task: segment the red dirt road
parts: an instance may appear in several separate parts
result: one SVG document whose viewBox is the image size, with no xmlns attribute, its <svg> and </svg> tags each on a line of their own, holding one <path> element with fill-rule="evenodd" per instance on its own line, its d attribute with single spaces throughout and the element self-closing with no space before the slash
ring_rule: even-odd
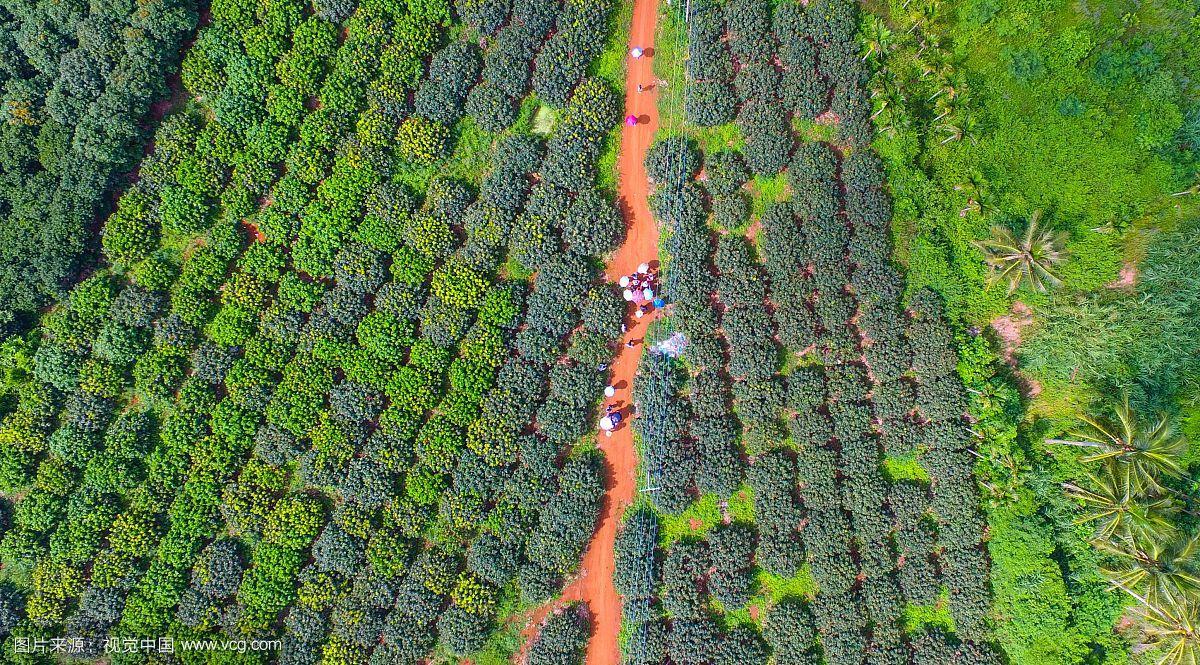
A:
<svg viewBox="0 0 1200 665">
<path fill-rule="evenodd" d="M 657 260 L 658 230 L 649 210 L 647 177 L 644 166 L 644 158 L 658 128 L 657 93 L 652 67 L 654 39 L 658 8 L 657 0 L 635 0 L 628 48 L 640 47 L 648 53 L 638 60 L 627 56 L 626 115 L 634 115 L 640 120 L 636 126 L 623 126 L 619 162 L 619 202 L 626 224 L 626 237 L 621 247 L 612 255 L 606 268 L 606 277 L 615 282 L 622 275 L 633 273 L 639 264 Z M 599 446 L 606 456 L 608 469 L 607 489 L 601 512 L 600 523 L 584 556 L 579 575 L 564 588 L 560 602 L 586 601 L 593 620 L 593 634 L 588 646 L 586 662 L 590 665 L 617 665 L 620 661 L 618 638 L 621 626 L 621 604 L 612 582 L 615 535 L 625 509 L 633 500 L 637 491 L 638 460 L 628 419 L 610 438 L 598 434 Z M 621 345 L 611 367 L 611 383 L 616 389 L 616 396 L 607 403 L 616 403 L 624 412 L 632 402 L 632 381 L 643 350 L 641 342 L 649 324 L 655 317 L 653 313 L 639 320 L 630 315 L 627 320 L 628 330 L 622 341 L 637 340 L 631 349 Z M 551 606 L 544 606 L 532 616 L 526 637 L 535 631 Z M 638 93 L 638 84 L 645 85 L 645 91 Z"/>
</svg>

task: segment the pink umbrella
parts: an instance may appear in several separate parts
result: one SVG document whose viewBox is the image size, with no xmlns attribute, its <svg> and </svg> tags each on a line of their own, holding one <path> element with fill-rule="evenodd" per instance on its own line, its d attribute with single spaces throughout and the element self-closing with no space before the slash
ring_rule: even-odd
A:
<svg viewBox="0 0 1200 665">
<path fill-rule="evenodd" d="M 638 120 L 636 116 L 631 114 L 626 117 L 626 122 L 625 120 L 627 126 L 635 126 L 638 124 Z"/>
</svg>

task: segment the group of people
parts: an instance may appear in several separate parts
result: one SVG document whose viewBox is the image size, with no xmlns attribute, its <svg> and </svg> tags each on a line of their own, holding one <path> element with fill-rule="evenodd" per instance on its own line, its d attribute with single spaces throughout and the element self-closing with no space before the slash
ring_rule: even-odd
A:
<svg viewBox="0 0 1200 665">
<path fill-rule="evenodd" d="M 624 300 L 634 305 L 634 317 L 640 319 L 655 308 L 664 307 L 664 300 L 657 294 L 657 276 L 648 263 L 641 263 L 633 274 L 621 276 L 618 281 Z M 608 436 L 621 425 L 624 417 L 618 403 L 610 402 L 616 395 L 616 387 L 610 384 L 604 388 L 605 403 L 604 414 L 599 421 L 599 427 Z M 636 61 L 647 54 L 643 48 L 634 46 L 630 51 L 630 56 Z M 626 125 L 635 126 L 639 123 L 637 116 L 631 114 L 626 116 Z M 640 93 L 647 89 L 646 85 L 639 83 L 636 91 Z M 629 340 L 624 343 L 627 348 L 634 346 L 635 340 Z M 608 368 L 607 364 L 601 364 L 598 369 L 605 372 Z M 623 333 L 627 332 L 627 325 L 622 323 L 621 329 Z M 664 82 L 655 80 L 655 85 L 660 85 Z"/>
<path fill-rule="evenodd" d="M 643 262 L 633 274 L 621 276 L 618 282 L 619 286 L 623 289 L 622 294 L 625 301 L 630 302 L 635 306 L 634 316 L 639 319 L 649 312 L 654 308 L 661 308 L 665 304 L 661 296 L 656 295 L 657 283 L 657 274 L 651 270 L 649 264 Z"/>
<path fill-rule="evenodd" d="M 630 303 L 634 308 L 633 313 L 636 318 L 640 319 L 655 308 L 662 308 L 665 304 L 663 298 L 656 293 L 658 288 L 658 273 L 647 263 L 641 263 L 632 274 L 622 275 L 618 280 L 624 300 Z M 610 402 L 616 395 L 616 386 L 609 384 L 604 387 L 605 404 L 604 413 L 599 422 L 599 426 L 606 436 L 611 436 L 613 431 L 618 429 L 624 418 L 619 402 Z M 627 348 L 632 348 L 639 340 L 630 339 L 624 343 Z M 608 364 L 600 364 L 597 369 L 602 372 L 608 369 Z M 628 326 L 622 322 L 621 329 L 622 333 L 628 332 Z"/>
</svg>

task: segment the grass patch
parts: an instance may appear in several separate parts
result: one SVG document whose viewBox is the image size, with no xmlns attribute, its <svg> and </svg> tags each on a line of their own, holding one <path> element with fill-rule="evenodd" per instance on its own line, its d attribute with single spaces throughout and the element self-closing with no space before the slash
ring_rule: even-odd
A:
<svg viewBox="0 0 1200 665">
<path fill-rule="evenodd" d="M 508 132 L 516 134 L 528 134 L 534 132 L 534 128 L 535 116 L 543 106 L 535 94 L 530 93 L 522 102 L 519 108 L 517 118 Z"/>
<path fill-rule="evenodd" d="M 950 633 L 954 633 L 954 623 L 949 611 L 944 596 L 933 606 L 906 604 L 903 611 L 902 622 L 905 632 L 909 634 L 916 634 L 932 628 L 940 628 Z"/>
<path fill-rule="evenodd" d="M 757 596 L 749 601 L 744 607 L 734 609 L 726 608 L 715 598 L 711 599 L 712 609 L 726 632 L 734 626 L 745 625 L 759 627 L 761 620 L 763 608 L 755 603 Z M 757 622 L 751 611 L 751 607 L 756 607 L 759 618 Z"/>
<path fill-rule="evenodd" d="M 883 464 L 883 469 L 886 477 L 892 482 L 903 481 L 919 481 L 928 483 L 930 479 L 925 469 L 921 466 L 915 454 L 916 453 L 900 456 L 886 455 Z"/>
<path fill-rule="evenodd" d="M 619 10 L 610 16 L 609 36 L 603 51 L 589 66 L 588 74 L 605 80 L 623 96 L 626 82 L 626 49 L 632 17 L 632 3 L 621 3 Z M 606 137 L 597 162 L 597 186 L 602 189 L 615 192 L 619 181 L 618 165 L 621 137 L 621 125 L 611 129 Z"/>
<path fill-rule="evenodd" d="M 520 610 L 520 595 L 515 584 L 510 583 L 502 591 L 499 603 L 497 616 L 508 617 L 501 628 L 490 635 L 484 646 L 470 661 L 476 665 L 506 665 L 511 662 L 521 646 L 521 631 L 523 622 L 512 619 Z"/>
<path fill-rule="evenodd" d="M 735 522 L 754 522 L 754 491 L 748 484 L 744 484 L 741 488 L 732 495 L 729 500 L 727 509 L 731 519 Z"/>
<path fill-rule="evenodd" d="M 492 634 L 481 651 L 474 655 L 471 661 L 475 665 L 509 665 L 521 646 L 520 628 L 514 623 L 509 623 L 503 629 Z"/>
<path fill-rule="evenodd" d="M 796 575 L 789 577 L 783 577 L 759 570 L 756 577 L 762 598 L 769 600 L 770 604 L 776 603 L 786 597 L 796 597 L 811 598 L 817 593 L 818 587 L 806 563 Z"/>
<path fill-rule="evenodd" d="M 684 512 L 677 516 L 667 515 L 660 515 L 659 541 L 662 546 L 666 547 L 686 537 L 703 537 L 709 530 L 722 521 L 722 516 L 716 495 L 710 493 L 704 495 L 699 499 L 691 504 Z"/>
<path fill-rule="evenodd" d="M 818 142 L 835 143 L 837 140 L 837 131 L 834 125 L 823 123 L 817 123 L 797 116 L 793 119 L 792 128 L 796 133 L 798 138 L 806 142 Z"/>
<path fill-rule="evenodd" d="M 597 161 L 597 186 L 602 190 L 613 192 L 617 190 L 619 179 L 618 159 L 620 152 L 621 133 L 619 128 L 613 130 L 605 137 L 603 146 Z"/>
<path fill-rule="evenodd" d="M 725 150 L 742 151 L 744 140 L 739 127 L 736 123 L 727 123 L 722 125 L 707 128 L 694 126 L 688 126 L 688 134 L 694 138 L 702 150 L 707 153 Z"/>
<path fill-rule="evenodd" d="M 517 281 L 528 281 L 534 273 L 514 258 L 510 256 L 506 260 L 501 267 L 501 276 L 506 279 Z"/>
<path fill-rule="evenodd" d="M 761 217 L 770 206 L 791 199 L 791 192 L 786 173 L 780 173 L 770 177 L 754 176 L 749 185 L 749 190 L 751 194 L 751 217 Z"/>
<path fill-rule="evenodd" d="M 686 36 L 685 29 L 680 14 L 667 7 L 660 11 L 655 42 L 655 50 L 652 64 L 655 78 L 668 83 L 659 87 L 658 103 L 660 118 L 660 131 L 670 134 L 689 132 L 691 128 L 685 123 L 683 113 L 684 73 L 684 60 L 686 56 Z"/>
<path fill-rule="evenodd" d="M 608 38 L 602 53 L 589 64 L 588 75 L 602 78 L 620 90 L 624 90 L 626 75 L 626 64 L 625 57 L 633 10 L 632 3 L 621 3 L 619 11 L 610 14 L 609 23 Z"/>
</svg>

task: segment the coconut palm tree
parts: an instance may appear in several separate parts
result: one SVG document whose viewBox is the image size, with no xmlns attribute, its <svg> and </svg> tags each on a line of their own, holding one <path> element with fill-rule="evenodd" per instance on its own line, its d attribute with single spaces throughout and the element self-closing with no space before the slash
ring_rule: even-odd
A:
<svg viewBox="0 0 1200 665">
<path fill-rule="evenodd" d="M 1089 473 L 1086 486 L 1070 483 L 1063 484 L 1067 494 L 1081 503 L 1085 511 L 1075 521 L 1080 524 L 1093 524 L 1096 528 L 1094 540 L 1108 542 L 1138 541 L 1143 540 L 1164 541 L 1174 536 L 1176 532 L 1170 518 L 1178 513 L 1178 507 L 1170 496 L 1148 494 L 1128 466 L 1105 465 L 1098 474 Z"/>
<path fill-rule="evenodd" d="M 1065 234 L 1040 228 L 1042 210 L 1036 210 L 1030 216 L 1024 234 L 1018 238 L 1010 228 L 995 225 L 992 229 L 993 238 L 973 243 L 984 253 L 986 262 L 992 270 L 991 283 L 1007 281 L 1010 294 L 1024 283 L 1037 292 L 1043 292 L 1061 283 L 1060 278 L 1053 273 L 1054 267 L 1066 258 L 1062 248 L 1066 239 Z"/>
<path fill-rule="evenodd" d="M 1115 587 L 1137 592 L 1137 596 L 1155 607 L 1167 606 L 1188 598 L 1195 599 L 1200 591 L 1200 576 L 1197 572 L 1197 553 L 1200 548 L 1200 535 L 1177 534 L 1172 538 L 1161 540 L 1151 537 L 1128 537 L 1094 542 L 1099 548 L 1113 556 L 1113 564 L 1101 566 L 1101 570 Z"/>
<path fill-rule="evenodd" d="M 1051 439 L 1052 443 L 1075 446 L 1092 450 L 1081 461 L 1086 462 L 1099 462 L 1128 470 L 1133 480 L 1150 492 L 1161 493 L 1165 490 L 1159 482 L 1161 476 L 1182 477 L 1183 469 L 1179 459 L 1188 449 L 1188 441 L 1174 432 L 1169 420 L 1163 413 L 1148 422 L 1142 422 L 1131 407 L 1127 397 L 1113 407 L 1114 419 L 1102 419 L 1084 415 L 1080 417 L 1085 427 L 1068 433 L 1071 439 Z"/>
<path fill-rule="evenodd" d="M 877 59 L 881 58 L 894 47 L 893 32 L 882 19 L 876 16 L 867 22 L 863 29 L 862 33 L 866 46 L 862 60 L 865 61 L 873 57 Z"/>
<path fill-rule="evenodd" d="M 883 69 L 873 76 L 869 85 L 870 98 L 873 108 L 872 119 L 883 133 L 894 134 L 902 125 L 906 125 L 908 120 L 903 110 L 906 99 L 903 93 L 902 84 L 897 75 L 891 69 Z"/>
<path fill-rule="evenodd" d="M 1154 604 L 1133 589 L 1121 587 L 1140 603 L 1131 610 L 1140 621 L 1146 645 L 1151 648 L 1160 646 L 1166 649 L 1156 665 L 1195 665 L 1200 662 L 1200 605 L 1194 597 L 1187 597 L 1160 605 Z"/>
</svg>

